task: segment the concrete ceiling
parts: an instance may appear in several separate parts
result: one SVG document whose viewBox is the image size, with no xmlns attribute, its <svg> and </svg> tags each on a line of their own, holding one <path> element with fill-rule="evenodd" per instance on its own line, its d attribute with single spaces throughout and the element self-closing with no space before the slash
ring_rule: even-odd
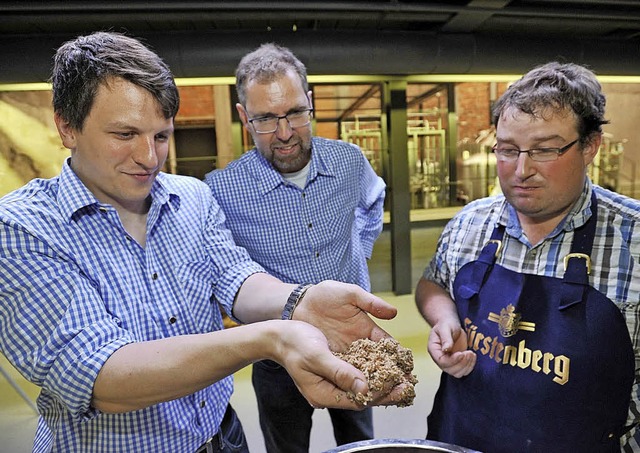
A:
<svg viewBox="0 0 640 453">
<path fill-rule="evenodd" d="M 365 1 L 134 1 L 5 1 L 0 4 L 0 83 L 34 82 L 47 80 L 52 54 L 60 43 L 79 34 L 108 29 L 124 32 L 145 39 L 169 64 L 177 77 L 231 76 L 240 57 L 264 41 L 274 41 L 291 47 L 307 65 L 310 74 L 465 74 L 520 73 L 537 64 L 554 59 L 588 64 L 601 74 L 640 75 L 640 0 L 460 0 L 438 1 L 389 0 Z"/>
</svg>

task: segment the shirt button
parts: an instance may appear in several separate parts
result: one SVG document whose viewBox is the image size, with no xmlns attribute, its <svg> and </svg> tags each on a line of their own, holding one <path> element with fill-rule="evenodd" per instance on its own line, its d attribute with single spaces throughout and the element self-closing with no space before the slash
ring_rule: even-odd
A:
<svg viewBox="0 0 640 453">
<path fill-rule="evenodd" d="M 206 402 L 205 401 L 201 401 L 200 403 L 200 407 L 203 408 L 206 406 Z"/>
<path fill-rule="evenodd" d="M 316 258 L 320 256 L 320 253 L 318 252 L 316 252 L 315 255 Z"/>
<path fill-rule="evenodd" d="M 103 212 L 101 213 L 105 213 L 107 212 L 107 208 L 103 207 L 99 207 L 99 211 Z"/>
<path fill-rule="evenodd" d="M 175 324 L 177 322 L 177 318 L 175 316 L 171 316 L 169 319 L 169 323 L 171 324 Z"/>
<path fill-rule="evenodd" d="M 308 228 L 312 228 L 312 223 L 309 223 L 308 226 Z"/>
<path fill-rule="evenodd" d="M 125 235 L 125 239 L 128 241 L 132 241 L 132 238 L 131 237 L 127 235 L 126 237 Z"/>
<path fill-rule="evenodd" d="M 304 192 L 302 192 L 302 198 L 305 198 L 306 197 L 306 193 Z"/>
<path fill-rule="evenodd" d="M 158 274 L 154 272 L 152 275 L 152 279 L 155 280 L 157 280 L 158 276 Z"/>
</svg>

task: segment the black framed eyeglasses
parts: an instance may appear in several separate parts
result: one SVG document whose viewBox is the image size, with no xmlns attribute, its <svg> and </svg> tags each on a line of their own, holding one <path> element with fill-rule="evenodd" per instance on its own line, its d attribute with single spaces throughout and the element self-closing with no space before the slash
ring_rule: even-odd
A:
<svg viewBox="0 0 640 453">
<path fill-rule="evenodd" d="M 311 121 L 313 110 L 313 108 L 292 112 L 282 116 L 267 116 L 256 118 L 252 118 L 248 120 L 252 125 L 255 131 L 260 134 L 266 134 L 276 132 L 280 119 L 285 119 L 291 128 L 297 128 L 307 126 Z"/>
<path fill-rule="evenodd" d="M 516 161 L 521 153 L 527 153 L 532 160 L 538 162 L 548 162 L 557 160 L 559 156 L 563 154 L 579 141 L 579 138 L 560 148 L 534 148 L 526 150 L 521 150 L 509 148 L 497 148 L 497 145 L 492 148 L 492 151 L 496 156 L 499 161 L 506 162 L 512 162 Z"/>
</svg>

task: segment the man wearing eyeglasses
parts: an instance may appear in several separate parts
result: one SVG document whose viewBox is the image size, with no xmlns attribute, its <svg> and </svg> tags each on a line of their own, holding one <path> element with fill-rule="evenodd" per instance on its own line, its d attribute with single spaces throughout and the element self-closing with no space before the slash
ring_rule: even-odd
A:
<svg viewBox="0 0 640 453">
<path fill-rule="evenodd" d="M 587 166 L 592 163 L 600 147 L 606 100 L 594 73 L 579 65 L 553 63 L 537 67 L 509 87 L 492 109 L 497 142 L 493 150 L 497 160 L 497 172 L 503 194 L 469 203 L 443 230 L 436 253 L 416 287 L 416 304 L 431 328 L 427 350 L 443 372 L 428 424 L 428 438 L 489 452 L 556 451 L 604 452 L 638 450 L 638 363 L 640 280 L 640 202 L 596 186 L 587 175 Z"/>
<path fill-rule="evenodd" d="M 306 69 L 302 62 L 286 48 L 273 44 L 264 44 L 242 59 L 236 71 L 236 86 L 239 102 L 236 106 L 243 125 L 253 138 L 255 147 L 225 168 L 208 173 L 205 179 L 226 216 L 226 226 L 230 229 L 237 244 L 246 248 L 252 258 L 273 275 L 286 282 L 303 283 L 299 288 L 301 295 L 309 285 L 328 279 L 354 284 L 369 290 L 370 284 L 367 265 L 374 243 L 382 229 L 385 183 L 376 174 L 360 149 L 351 144 L 312 136 L 312 94 L 308 87 Z M 303 452 L 309 450 L 313 408 L 305 401 L 284 368 L 271 361 L 254 363 L 252 376 L 266 448 L 270 452 Z M 373 438 L 371 408 L 359 412 L 330 409 L 337 445 Z"/>
</svg>

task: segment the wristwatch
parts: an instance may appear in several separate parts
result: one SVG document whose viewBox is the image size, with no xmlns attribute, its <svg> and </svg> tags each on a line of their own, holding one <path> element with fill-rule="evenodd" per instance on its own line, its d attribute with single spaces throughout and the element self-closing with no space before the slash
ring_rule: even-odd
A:
<svg viewBox="0 0 640 453">
<path fill-rule="evenodd" d="M 284 307 L 282 313 L 282 320 L 291 320 L 295 309 L 299 303 L 303 298 L 306 292 L 314 284 L 299 284 L 290 294 Z"/>
</svg>

